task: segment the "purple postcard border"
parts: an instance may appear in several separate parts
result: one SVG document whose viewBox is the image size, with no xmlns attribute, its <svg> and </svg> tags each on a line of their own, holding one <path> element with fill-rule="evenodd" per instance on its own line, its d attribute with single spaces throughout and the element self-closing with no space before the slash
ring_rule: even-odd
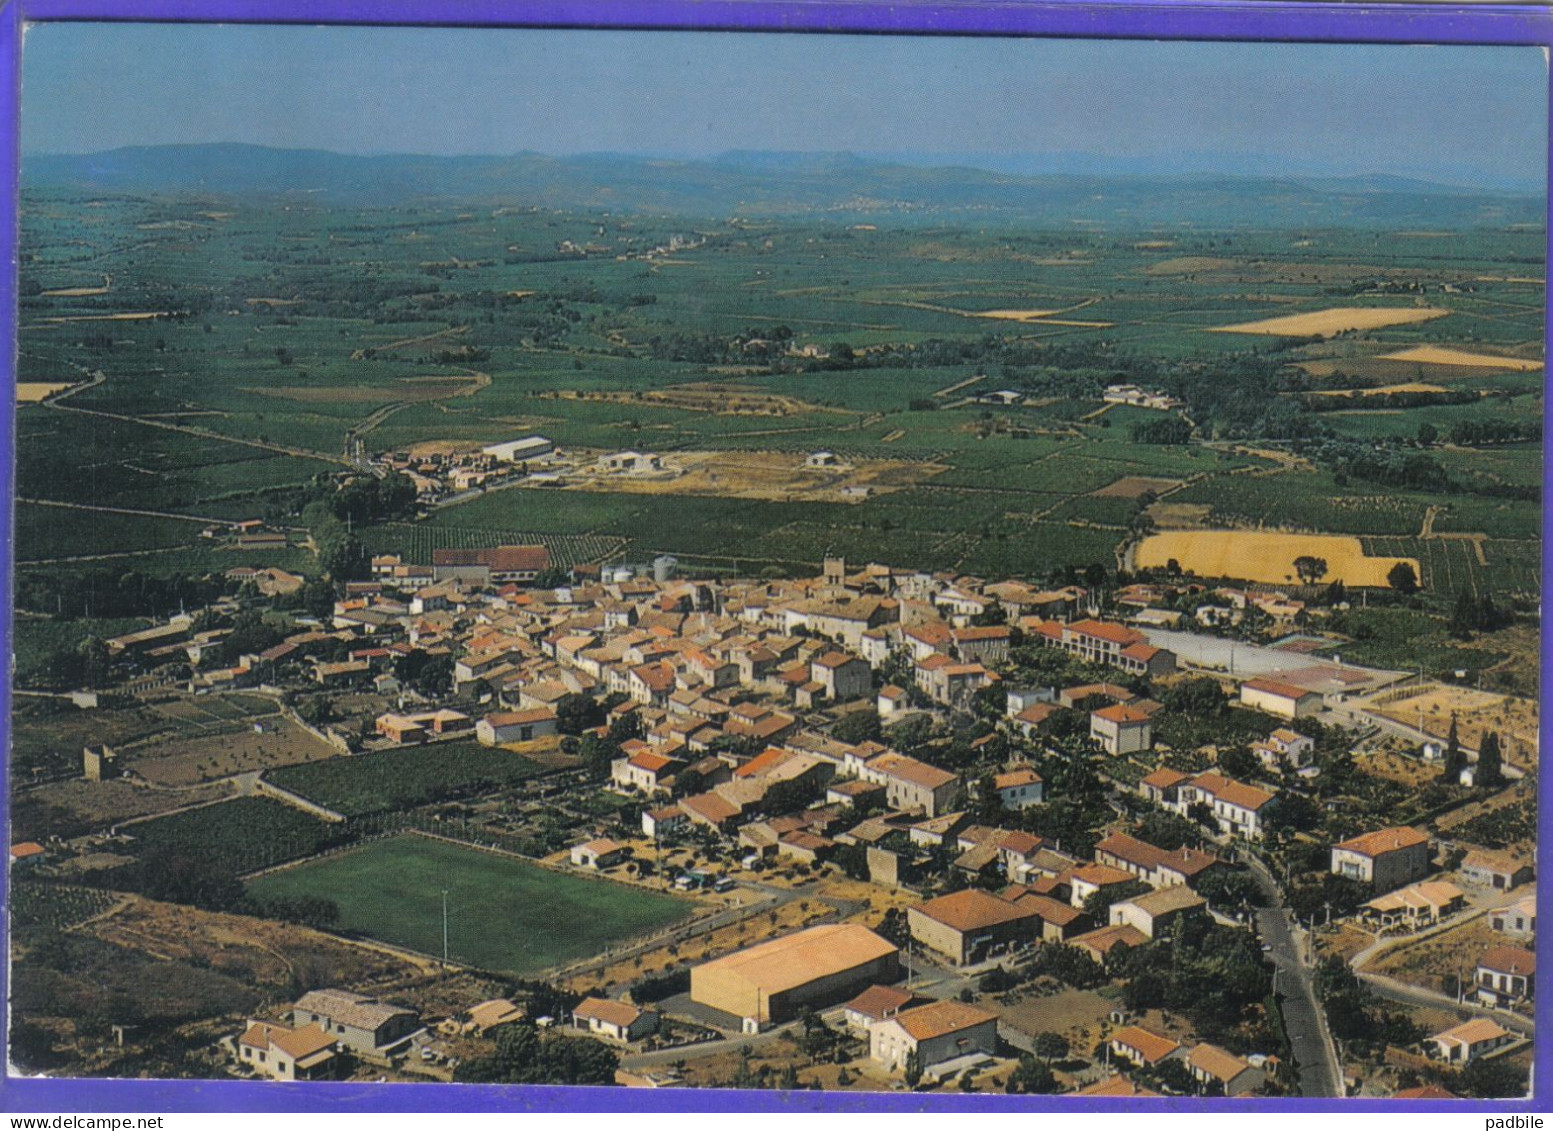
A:
<svg viewBox="0 0 1553 1131">
<path fill-rule="evenodd" d="M 349 0 L 14 0 L 0 12 L 0 178 L 6 202 L 0 232 L 0 355 L 13 382 L 16 376 L 15 274 L 20 48 L 24 23 L 61 20 L 538 27 L 1045 36 L 1106 38 L 1553 45 L 1553 12 L 1540 6 L 1383 3 L 1371 7 L 1312 2 L 1184 0 L 1051 0 L 1045 3 L 999 0 L 892 4 L 846 0 L 588 0 Z M 0 1110 L 14 1112 L 218 1112 L 222 1111 L 715 1112 L 1034 1112 L 1199 1112 L 1225 1110 L 1223 1100 L 1086 1100 L 1058 1097 L 581 1088 L 549 1086 L 285 1084 L 275 1083 L 23 1078 L 0 1075 Z M 0 398 L 0 578 L 10 591 L 15 397 Z M 1355 1099 L 1269 1099 L 1233 1109 L 1290 1112 L 1398 1112 L 1397 1102 Z M 1414 1101 L 1406 1111 L 1462 1113 L 1491 1106 L 1495 1115 L 1546 1110 L 1531 1101 Z M 1553 794 L 1545 778 L 1539 784 L 1538 877 L 1553 857 Z M 1545 1095 L 1553 1078 L 1553 1040 L 1535 1043 L 1533 1090 Z M 0 604 L 0 654 L 10 655 L 11 603 Z M 1535 1017 L 1541 1027 L 1553 1020 L 1544 974 Z M 1543 636 L 1541 697 L 1550 698 L 1550 647 Z M 10 718 L 10 681 L 0 679 L 0 721 Z M 1553 932 L 1544 932 L 1538 946 L 1544 970 L 1553 954 Z M 1543 590 L 1553 585 L 1553 568 L 1543 556 Z M 6 999 L 8 970 L 0 961 L 0 998 Z M 1553 489 L 1553 473 L 1544 461 L 1544 497 Z M 0 955 L 5 953 L 5 921 L 0 917 Z"/>
</svg>

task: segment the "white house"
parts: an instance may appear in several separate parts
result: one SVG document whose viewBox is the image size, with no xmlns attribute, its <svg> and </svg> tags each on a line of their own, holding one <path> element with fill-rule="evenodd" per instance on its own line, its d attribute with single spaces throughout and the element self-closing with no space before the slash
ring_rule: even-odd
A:
<svg viewBox="0 0 1553 1131">
<path fill-rule="evenodd" d="M 913 1053 L 924 1076 L 941 1075 L 947 1066 L 955 1062 L 975 1063 L 995 1055 L 998 1047 L 997 1015 L 964 1002 L 944 1000 L 905 1010 L 870 1026 L 870 1059 L 890 1071 L 902 1071 Z"/>
<path fill-rule="evenodd" d="M 1013 770 L 994 775 L 993 787 L 997 794 L 1002 808 L 1016 810 L 1042 803 L 1044 799 L 1044 782 L 1040 775 L 1029 767 L 1020 767 Z"/>
<path fill-rule="evenodd" d="M 549 708 L 541 707 L 526 710 L 493 714 L 479 721 L 475 726 L 476 738 L 482 745 L 495 746 L 516 742 L 525 742 L 557 734 L 558 720 L 556 713 Z"/>
<path fill-rule="evenodd" d="M 572 1014 L 574 1027 L 608 1041 L 629 1044 L 656 1032 L 658 1025 L 658 1016 L 656 1012 L 642 1010 L 628 1003 L 589 996 L 576 1006 Z"/>
</svg>

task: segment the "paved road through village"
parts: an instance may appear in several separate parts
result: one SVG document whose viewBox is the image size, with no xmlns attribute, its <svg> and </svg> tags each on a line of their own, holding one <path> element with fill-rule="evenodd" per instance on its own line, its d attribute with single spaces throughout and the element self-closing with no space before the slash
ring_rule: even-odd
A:
<svg viewBox="0 0 1553 1131">
<path fill-rule="evenodd" d="M 1281 894 L 1275 881 L 1254 858 L 1249 861 L 1252 873 L 1270 903 L 1257 913 L 1259 932 L 1270 949 L 1269 956 L 1277 968 L 1276 987 L 1282 1001 L 1285 1023 L 1300 1074 L 1300 1095 L 1329 1098 L 1342 1096 L 1342 1074 L 1326 1029 L 1325 1016 L 1316 1000 L 1310 970 L 1302 961 L 1298 941 L 1290 928 L 1289 913 L 1281 904 Z"/>
</svg>

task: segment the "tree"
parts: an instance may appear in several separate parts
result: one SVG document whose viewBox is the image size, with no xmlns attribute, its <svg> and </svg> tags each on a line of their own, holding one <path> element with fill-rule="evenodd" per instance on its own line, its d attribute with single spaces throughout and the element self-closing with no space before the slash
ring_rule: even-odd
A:
<svg viewBox="0 0 1553 1131">
<path fill-rule="evenodd" d="M 1480 1098 L 1519 1098 L 1527 1095 L 1527 1075 L 1524 1069 L 1504 1058 L 1480 1058 L 1467 1065 L 1456 1079 L 1460 1088 L 1469 1095 Z"/>
<path fill-rule="evenodd" d="M 906 1084 L 913 1089 L 920 1083 L 923 1073 L 920 1055 L 914 1047 L 908 1054 L 903 1067 L 903 1077 Z"/>
<path fill-rule="evenodd" d="M 1098 923 L 1108 922 L 1110 907 L 1114 904 L 1144 894 L 1150 890 L 1147 884 L 1135 879 L 1122 884 L 1097 890 L 1084 900 L 1083 911 Z"/>
<path fill-rule="evenodd" d="M 1485 789 L 1494 789 L 1502 787 L 1506 781 L 1502 768 L 1502 758 L 1499 738 L 1496 732 L 1486 732 L 1481 740 L 1474 783 Z"/>
<path fill-rule="evenodd" d="M 1017 1066 L 1009 1078 L 1006 1087 L 1008 1092 L 1016 1094 L 1053 1094 L 1061 1089 L 1049 1065 L 1028 1054 L 1023 1054 L 1020 1058 Z"/>
<path fill-rule="evenodd" d="M 1470 592 L 1464 589 L 1458 592 L 1448 621 L 1448 628 L 1451 634 L 1462 639 L 1470 638 L 1473 629 L 1477 627 L 1477 605 Z"/>
<path fill-rule="evenodd" d="M 1444 753 L 1441 780 L 1450 785 L 1459 784 L 1462 771 L 1466 766 L 1466 760 L 1460 746 L 1457 714 L 1453 712 L 1446 747 Z"/>
<path fill-rule="evenodd" d="M 1417 575 L 1412 565 L 1405 561 L 1397 561 L 1387 573 L 1387 581 L 1391 588 L 1405 595 L 1409 595 L 1417 591 L 1419 587 Z"/>
<path fill-rule="evenodd" d="M 1217 867 L 1203 874 L 1196 889 L 1213 907 L 1221 911 L 1232 910 L 1241 906 L 1254 907 L 1264 906 L 1265 898 L 1260 887 L 1249 873 Z"/>
<path fill-rule="evenodd" d="M 1256 776 L 1260 768 L 1259 760 L 1246 747 L 1237 745 L 1221 750 L 1218 757 L 1218 766 L 1226 774 L 1236 779 L 1245 780 Z"/>
<path fill-rule="evenodd" d="M 105 641 L 94 635 L 90 635 L 81 640 L 76 650 L 81 662 L 81 683 L 88 688 L 100 687 L 107 682 L 110 668 L 109 650 Z"/>
<path fill-rule="evenodd" d="M 880 719 L 876 711 L 870 709 L 854 711 L 846 715 L 833 726 L 831 732 L 833 737 L 839 741 L 854 745 L 867 741 L 880 739 L 882 729 Z"/>
<path fill-rule="evenodd" d="M 1293 564 L 1296 573 L 1304 584 L 1310 585 L 1315 583 L 1328 573 L 1328 564 L 1326 559 L 1309 555 L 1302 555 L 1295 558 Z"/>
<path fill-rule="evenodd" d="M 1048 1066 L 1052 1061 L 1066 1058 L 1070 1051 L 1070 1044 L 1067 1038 L 1058 1033 L 1050 1031 L 1043 1031 L 1036 1036 L 1033 1043 L 1033 1050 Z"/>
<path fill-rule="evenodd" d="M 562 734 L 579 735 L 584 731 L 602 725 L 605 719 L 605 714 L 601 706 L 590 697 L 578 694 L 569 694 L 560 699 L 556 704 L 557 722 L 558 729 Z"/>
</svg>

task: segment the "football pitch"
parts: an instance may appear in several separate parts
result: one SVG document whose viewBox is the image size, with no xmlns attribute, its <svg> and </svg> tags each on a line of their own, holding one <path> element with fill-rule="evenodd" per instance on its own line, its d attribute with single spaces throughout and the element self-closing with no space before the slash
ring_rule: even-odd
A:
<svg viewBox="0 0 1553 1131">
<path fill-rule="evenodd" d="M 442 954 L 442 892 L 447 891 L 448 955 L 453 961 L 520 976 L 598 953 L 617 941 L 658 929 L 688 916 L 694 908 L 689 900 L 553 871 L 513 859 L 418 836 L 408 835 L 370 843 L 348 852 L 258 878 L 249 884 L 249 892 L 260 899 L 309 896 L 331 899 L 340 907 L 339 928 L 433 955 Z"/>
</svg>

